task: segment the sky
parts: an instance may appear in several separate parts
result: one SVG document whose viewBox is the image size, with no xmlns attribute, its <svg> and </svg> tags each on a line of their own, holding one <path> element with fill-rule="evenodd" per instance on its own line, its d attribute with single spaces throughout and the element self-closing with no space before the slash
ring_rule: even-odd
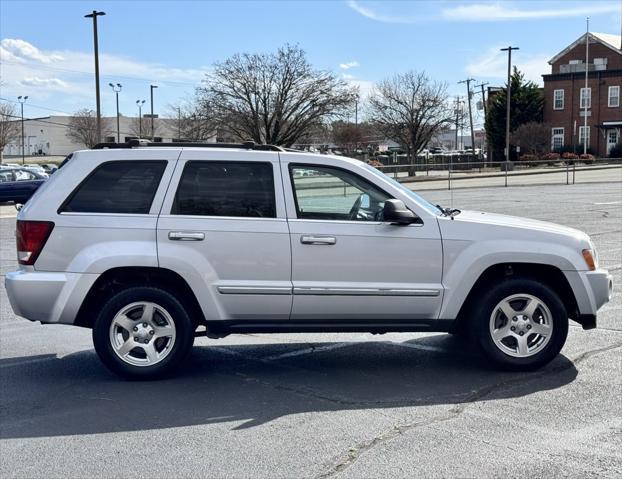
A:
<svg viewBox="0 0 622 479">
<path fill-rule="evenodd" d="M 137 115 L 136 100 L 147 100 L 143 113 L 149 109 L 149 84 L 155 84 L 155 113 L 165 116 L 169 107 L 191 99 L 195 89 L 212 65 L 236 53 L 273 52 L 286 43 L 297 44 L 307 52 L 309 60 L 317 69 L 331 70 L 367 94 L 376 82 L 393 74 L 410 70 L 424 71 L 434 80 L 446 82 L 449 95 L 466 95 L 466 86 L 457 82 L 469 78 L 494 86 L 503 86 L 507 72 L 507 54 L 498 50 L 511 44 L 521 49 L 513 54 L 513 62 L 529 79 L 541 84 L 541 75 L 551 71 L 547 61 L 586 31 L 586 17 L 590 16 L 590 31 L 621 34 L 622 0 L 542 1 L 458 1 L 365 1 L 361 0 L 269 1 L 51 1 L 1 0 L 0 8 L 0 99 L 14 101 L 18 95 L 29 95 L 24 111 L 25 117 L 38 117 L 53 114 L 70 114 L 80 108 L 95 108 L 92 20 L 83 17 L 93 9 L 106 12 L 98 19 L 102 112 L 109 117 L 115 114 L 115 94 L 109 86 L 110 82 L 123 84 L 119 99 L 121 113 L 130 116 Z M 482 123 L 480 113 L 475 124 Z"/>
</svg>

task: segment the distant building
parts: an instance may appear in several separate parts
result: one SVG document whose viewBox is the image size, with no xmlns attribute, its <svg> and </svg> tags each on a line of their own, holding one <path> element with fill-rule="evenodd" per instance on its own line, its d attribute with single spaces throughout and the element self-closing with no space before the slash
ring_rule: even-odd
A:
<svg viewBox="0 0 622 479">
<path fill-rule="evenodd" d="M 551 73 L 543 75 L 544 85 L 544 122 L 551 125 L 551 148 L 556 149 L 565 146 L 576 146 L 580 149 L 586 139 L 587 145 L 596 155 L 605 156 L 615 144 L 621 141 L 622 111 L 620 96 L 622 88 L 622 36 L 598 33 L 589 33 L 581 36 L 550 60 Z M 586 37 L 589 38 L 589 58 L 586 66 Z M 584 128 L 584 108 L 587 103 L 587 129 Z M 585 90 L 585 73 L 587 67 L 588 73 L 588 88 Z"/>
<path fill-rule="evenodd" d="M 85 145 L 73 142 L 67 135 L 71 116 L 49 116 L 24 120 L 24 145 L 25 155 L 65 156 L 74 151 L 84 149 Z M 154 120 L 154 142 L 169 142 L 177 139 L 179 133 L 177 120 L 160 118 Z M 120 137 L 121 143 L 138 136 L 139 125 L 136 117 L 120 116 Z M 102 142 L 113 142 L 117 141 L 116 117 L 103 118 L 110 127 L 102 133 Z M 22 146 L 21 139 L 19 136 L 16 140 L 6 145 L 3 152 L 3 158 L 22 155 Z M 142 118 L 142 138 L 151 138 L 151 118 Z M 216 134 L 206 141 L 216 141 Z"/>
</svg>

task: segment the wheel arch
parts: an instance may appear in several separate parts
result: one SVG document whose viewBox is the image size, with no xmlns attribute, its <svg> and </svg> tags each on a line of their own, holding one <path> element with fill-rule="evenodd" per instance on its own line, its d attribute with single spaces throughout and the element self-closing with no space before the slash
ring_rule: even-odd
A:
<svg viewBox="0 0 622 479">
<path fill-rule="evenodd" d="M 97 315 L 94 311 L 98 311 L 109 296 L 126 288 L 136 286 L 145 286 L 158 287 L 174 294 L 187 309 L 190 316 L 198 325 L 206 321 L 196 296 L 191 288 L 183 277 L 169 269 L 153 267 L 115 267 L 102 273 L 87 293 L 75 319 L 74 325 L 83 327 L 92 328 Z"/>
<path fill-rule="evenodd" d="M 468 330 L 472 309 L 487 287 L 508 279 L 518 278 L 531 279 L 542 283 L 553 289 L 563 303 L 570 318 L 576 321 L 580 316 L 577 301 L 571 286 L 563 272 L 555 266 L 547 264 L 531 263 L 516 263 L 508 262 L 491 265 L 483 271 L 472 286 L 463 303 L 456 318 L 453 329 L 458 332 Z"/>
</svg>

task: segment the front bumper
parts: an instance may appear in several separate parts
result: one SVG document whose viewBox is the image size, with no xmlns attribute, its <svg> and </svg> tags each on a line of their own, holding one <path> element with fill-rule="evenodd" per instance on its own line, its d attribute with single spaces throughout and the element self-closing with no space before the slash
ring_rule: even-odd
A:
<svg viewBox="0 0 622 479">
<path fill-rule="evenodd" d="M 61 272 L 40 272 L 28 269 L 21 269 L 17 271 L 8 273 L 5 279 L 5 285 L 10 304 L 15 314 L 32 321 L 39 321 L 43 323 L 53 323 L 72 324 L 85 297 L 99 275 Z"/>
<path fill-rule="evenodd" d="M 577 305 L 578 311 L 578 316 L 573 319 L 582 325 L 584 329 L 592 329 L 596 327 L 596 319 L 598 310 L 611 299 L 613 291 L 613 282 L 612 277 L 607 270 L 599 269 L 592 271 L 579 271 L 565 272 L 566 277 L 573 291 Z"/>
</svg>

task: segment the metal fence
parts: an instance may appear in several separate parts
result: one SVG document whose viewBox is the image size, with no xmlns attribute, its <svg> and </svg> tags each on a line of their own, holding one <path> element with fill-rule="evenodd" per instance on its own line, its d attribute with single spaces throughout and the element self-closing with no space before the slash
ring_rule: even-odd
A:
<svg viewBox="0 0 622 479">
<path fill-rule="evenodd" d="M 579 171 L 587 171 L 622 168 L 622 158 L 605 158 L 589 160 L 541 160 L 512 162 L 458 161 L 421 161 L 411 164 L 382 165 L 375 168 L 401 182 L 410 182 L 445 181 L 447 189 L 454 187 L 453 183 L 457 181 L 480 178 L 499 178 L 499 186 L 508 186 L 508 178 L 536 175 L 545 175 L 553 173 L 565 173 L 565 184 L 575 184 Z"/>
</svg>

